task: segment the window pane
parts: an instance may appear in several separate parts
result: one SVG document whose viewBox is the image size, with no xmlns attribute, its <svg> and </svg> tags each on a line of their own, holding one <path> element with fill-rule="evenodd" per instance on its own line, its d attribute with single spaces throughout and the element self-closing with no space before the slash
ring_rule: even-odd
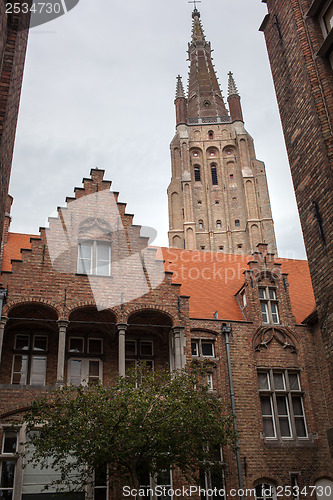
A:
<svg viewBox="0 0 333 500">
<path fill-rule="evenodd" d="M 281 437 L 289 437 L 291 436 L 289 422 L 287 417 L 279 417 L 279 420 Z"/>
<path fill-rule="evenodd" d="M 277 305 L 273 303 L 270 303 L 271 307 L 272 319 L 274 324 L 278 324 L 279 323 L 278 310 Z"/>
<path fill-rule="evenodd" d="M 193 356 L 198 356 L 198 343 L 196 342 L 191 342 L 191 351 Z"/>
<path fill-rule="evenodd" d="M 262 319 L 264 323 L 268 323 L 268 319 L 267 304 L 265 303 L 261 303 Z"/>
<path fill-rule="evenodd" d="M 14 477 L 15 465 L 15 461 L 3 461 L 1 465 L 1 477 L 0 484 L 1 488 L 11 488 L 13 487 Z"/>
<path fill-rule="evenodd" d="M 140 344 L 140 350 L 142 355 L 153 355 L 153 346 L 152 342 L 141 341 Z"/>
<path fill-rule="evenodd" d="M 15 355 L 14 358 L 12 384 L 17 384 L 24 385 L 28 382 L 27 381 L 28 356 L 24 355 L 20 356 L 21 355 Z"/>
<path fill-rule="evenodd" d="M 135 355 L 136 355 L 136 341 L 129 340 L 125 342 L 125 352 L 126 356 Z"/>
<path fill-rule="evenodd" d="M 202 349 L 202 355 L 205 356 L 214 356 L 213 343 L 211 342 L 206 342 L 202 341 L 201 345 Z"/>
<path fill-rule="evenodd" d="M 265 289 L 259 288 L 259 298 L 262 299 L 266 299 L 266 293 Z"/>
<path fill-rule="evenodd" d="M 213 185 L 217 185 L 218 184 L 217 171 L 216 166 L 212 166 L 211 168 L 212 182 Z"/>
<path fill-rule="evenodd" d="M 262 390 L 268 389 L 270 388 L 269 383 L 268 373 L 258 373 L 258 375 L 259 389 Z"/>
<path fill-rule="evenodd" d="M 82 353 L 84 350 L 84 340 L 81 338 L 70 338 L 69 341 L 69 352 L 74 353 Z"/>
<path fill-rule="evenodd" d="M 300 390 L 300 388 L 298 374 L 289 374 L 289 380 L 290 390 Z"/>
<path fill-rule="evenodd" d="M 99 361 L 89 361 L 89 379 L 92 378 L 99 378 Z"/>
<path fill-rule="evenodd" d="M 269 289 L 269 297 L 271 300 L 275 300 L 276 298 L 276 293 L 274 289 Z"/>
<path fill-rule="evenodd" d="M 85 274 L 91 274 L 92 272 L 92 247 L 93 246 L 89 245 L 80 244 L 78 248 L 79 249 L 78 268 L 78 273 Z"/>
<path fill-rule="evenodd" d="M 301 397 L 293 397 L 292 400 L 294 415 L 295 416 L 303 416 L 303 410 L 302 406 Z"/>
<path fill-rule="evenodd" d="M 29 343 L 30 337 L 27 335 L 16 335 L 15 344 L 15 349 L 20 350 L 27 350 L 29 347 Z"/>
<path fill-rule="evenodd" d="M 30 384 L 33 385 L 44 385 L 45 383 L 46 369 L 46 357 L 44 356 L 33 356 L 32 358 L 31 369 Z"/>
<path fill-rule="evenodd" d="M 97 244 L 97 260 L 100 261 L 109 261 L 110 255 L 110 246 L 108 245 Z"/>
<path fill-rule="evenodd" d="M 288 415 L 288 408 L 286 398 L 285 396 L 279 396 L 276 398 L 277 404 L 278 414 L 283 416 Z"/>
<path fill-rule="evenodd" d="M 12 498 L 13 490 L 11 489 L 9 490 L 0 490 L 0 499 L 5 500 L 12 500 Z"/>
<path fill-rule="evenodd" d="M 4 434 L 3 443 L 3 453 L 14 453 L 16 452 L 17 440 L 17 431 L 5 430 Z"/>
<path fill-rule="evenodd" d="M 265 437 L 275 437 L 275 433 L 274 428 L 273 418 L 269 417 L 265 417 L 264 419 L 263 417 L 264 431 Z"/>
<path fill-rule="evenodd" d="M 70 360 L 69 365 L 69 382 L 76 386 L 80 385 L 81 383 L 81 376 L 82 364 L 81 360 Z"/>
<path fill-rule="evenodd" d="M 276 390 L 285 390 L 284 377 L 283 373 L 274 373 L 273 376 L 274 382 L 274 386 Z"/>
<path fill-rule="evenodd" d="M 198 167 L 194 167 L 195 181 L 200 181 L 201 179 L 200 172 L 200 168 Z"/>
<path fill-rule="evenodd" d="M 82 259 L 86 259 L 90 260 L 91 259 L 91 255 L 92 247 L 91 245 L 84 244 L 80 244 L 79 247 L 79 257 Z"/>
<path fill-rule="evenodd" d="M 269 396 L 265 397 L 261 397 L 260 399 L 261 401 L 262 413 L 264 415 L 272 415 L 271 397 Z"/>
<path fill-rule="evenodd" d="M 303 417 L 299 418 L 295 418 L 295 422 L 296 432 L 297 437 L 307 437 L 305 422 Z"/>
<path fill-rule="evenodd" d="M 89 338 L 88 341 L 88 352 L 92 354 L 101 354 L 102 352 L 102 341 L 101 339 L 97 339 Z"/>
<path fill-rule="evenodd" d="M 33 349 L 35 350 L 46 351 L 47 349 L 47 337 L 45 336 L 35 336 L 34 339 L 34 344 Z"/>
</svg>

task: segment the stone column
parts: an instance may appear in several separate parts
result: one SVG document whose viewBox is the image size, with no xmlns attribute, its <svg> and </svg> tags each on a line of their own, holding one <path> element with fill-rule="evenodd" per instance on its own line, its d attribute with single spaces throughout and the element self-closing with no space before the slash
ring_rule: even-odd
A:
<svg viewBox="0 0 333 500">
<path fill-rule="evenodd" d="M 173 328 L 174 336 L 174 350 L 175 362 L 174 367 L 175 365 L 175 370 L 179 370 L 183 368 L 182 355 L 182 351 L 181 334 L 182 328 L 180 327 L 175 327 Z"/>
<path fill-rule="evenodd" d="M 64 385 L 64 372 L 65 360 L 66 340 L 66 336 L 67 328 L 70 322 L 66 320 L 59 320 L 58 323 L 59 335 L 58 346 L 58 350 L 57 373 L 57 384 Z"/>
<path fill-rule="evenodd" d="M 127 324 L 119 323 L 118 325 L 117 323 L 118 335 L 118 356 L 119 376 L 124 377 L 125 377 L 125 336 L 126 330 L 128 326 Z"/>
<path fill-rule="evenodd" d="M 2 352 L 3 342 L 4 332 L 5 326 L 8 320 L 9 319 L 5 317 L 1 317 L 3 318 L 0 321 L 0 360 L 1 362 Z"/>
</svg>

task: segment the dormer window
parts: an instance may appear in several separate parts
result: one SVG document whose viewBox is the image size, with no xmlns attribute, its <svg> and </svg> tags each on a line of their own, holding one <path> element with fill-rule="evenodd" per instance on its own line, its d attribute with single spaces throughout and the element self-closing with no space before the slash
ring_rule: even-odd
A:
<svg viewBox="0 0 333 500">
<path fill-rule="evenodd" d="M 110 276 L 111 272 L 111 247 L 110 243 L 101 241 L 85 241 L 78 244 L 78 260 L 77 273 L 82 274 L 104 276 Z"/>
<path fill-rule="evenodd" d="M 277 299 L 276 294 L 276 290 L 272 288 L 264 287 L 266 288 L 259 288 L 259 293 L 260 303 L 262 315 L 262 319 L 263 323 L 269 324 L 273 323 L 274 324 L 279 324 L 279 317 Z"/>
</svg>

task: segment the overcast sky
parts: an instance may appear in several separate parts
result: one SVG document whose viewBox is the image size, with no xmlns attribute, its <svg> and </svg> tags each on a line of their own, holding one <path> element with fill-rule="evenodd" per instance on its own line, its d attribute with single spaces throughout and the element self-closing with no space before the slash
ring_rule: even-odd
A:
<svg viewBox="0 0 333 500">
<path fill-rule="evenodd" d="M 144 0 L 138 1 L 80 0 L 78 6 L 64 16 L 30 31 L 12 173 L 10 192 L 14 197 L 12 231 L 36 233 L 58 206 L 64 206 L 65 196 L 72 196 L 74 186 L 81 186 L 82 177 L 88 177 L 92 167 L 105 169 L 105 178 L 112 181 L 112 189 L 120 192 L 119 201 L 127 202 L 127 212 L 135 214 L 134 223 L 155 228 L 158 234 L 154 244 L 167 246 L 168 217 L 166 193 L 171 174 L 169 145 L 175 130 L 174 98 L 177 74 L 181 74 L 186 84 L 188 69 L 186 47 L 191 35 L 192 7 L 186 0 Z M 198 6 L 207 38 L 212 44 L 215 67 L 225 97 L 227 97 L 227 72 L 233 71 L 241 97 L 246 128 L 255 140 L 257 158 L 265 161 L 279 253 L 283 257 L 306 258 L 276 101 L 263 34 L 258 29 L 267 11 L 266 5 L 259 0 L 203 0 Z"/>
</svg>

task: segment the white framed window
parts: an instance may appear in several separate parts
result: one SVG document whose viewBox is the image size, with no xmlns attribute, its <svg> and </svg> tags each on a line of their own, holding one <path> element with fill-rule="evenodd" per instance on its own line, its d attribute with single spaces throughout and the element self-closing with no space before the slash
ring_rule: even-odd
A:
<svg viewBox="0 0 333 500">
<path fill-rule="evenodd" d="M 104 276 L 111 276 L 111 244 L 108 242 L 92 240 L 94 241 L 87 241 L 79 242 L 78 247 L 78 260 L 77 273 L 82 274 Z"/>
<path fill-rule="evenodd" d="M 22 334 L 17 334 L 15 337 L 13 362 L 12 365 L 12 374 L 11 383 L 15 385 L 45 385 L 47 360 L 46 354 L 48 345 L 48 337 L 45 335 L 34 334 L 36 335 Z"/>
<path fill-rule="evenodd" d="M 102 380 L 102 376 L 103 364 L 100 359 L 80 358 L 70 358 L 68 361 L 68 383 L 72 384 L 76 386 L 83 385 L 88 385 L 95 384 Z"/>
<path fill-rule="evenodd" d="M 10 428 L 7 429 L 4 429 L 2 444 L 2 454 L 5 455 L 11 455 L 16 453 L 17 449 L 17 431 Z"/>
<path fill-rule="evenodd" d="M 192 340 L 191 343 L 191 348 L 192 356 L 194 357 L 198 356 L 207 357 L 215 357 L 214 348 L 214 341 L 203 339 L 200 339 L 196 340 Z"/>
<path fill-rule="evenodd" d="M 262 318 L 263 323 L 270 324 L 280 324 L 278 308 L 278 303 L 275 289 L 266 287 L 259 287 L 259 295 Z"/>
<path fill-rule="evenodd" d="M 207 376 L 207 384 L 208 390 L 212 390 L 214 389 L 213 382 L 213 375 L 212 373 L 208 373 Z"/>
<path fill-rule="evenodd" d="M 299 377 L 299 373 L 286 370 L 267 370 L 258 372 L 258 381 L 265 438 L 270 439 L 303 439 L 308 437 L 303 401 L 303 394 L 301 390 Z"/>
</svg>

